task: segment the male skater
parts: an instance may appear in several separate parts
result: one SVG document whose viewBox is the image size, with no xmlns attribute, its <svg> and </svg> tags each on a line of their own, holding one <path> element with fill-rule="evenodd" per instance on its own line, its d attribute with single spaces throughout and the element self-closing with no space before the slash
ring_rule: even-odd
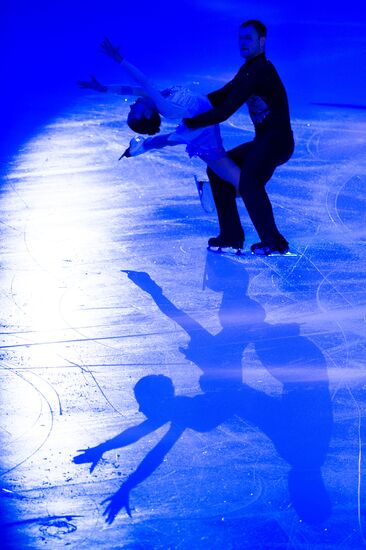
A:
<svg viewBox="0 0 366 550">
<path fill-rule="evenodd" d="M 261 242 L 252 245 L 251 249 L 255 254 L 266 255 L 276 252 L 283 254 L 288 251 L 288 242 L 281 234 L 276 226 L 271 205 L 265 186 L 278 166 L 288 161 L 294 151 L 294 144 L 286 91 L 275 68 L 265 55 L 265 46 L 267 31 L 264 24 L 256 20 L 248 20 L 241 24 L 239 31 L 239 44 L 240 54 L 246 61 L 232 80 L 220 89 L 208 94 L 213 109 L 190 118 L 184 118 L 183 121 L 188 128 L 194 129 L 208 126 L 225 121 L 246 102 L 256 135 L 252 141 L 241 145 L 228 152 L 228 156 L 235 161 L 241 170 L 239 191 Z M 239 216 L 235 198 L 235 190 L 209 168 L 207 172 L 209 177 L 216 206 L 221 234 L 208 240 L 209 247 L 219 248 L 224 247 L 243 248 L 244 233 Z"/>
</svg>

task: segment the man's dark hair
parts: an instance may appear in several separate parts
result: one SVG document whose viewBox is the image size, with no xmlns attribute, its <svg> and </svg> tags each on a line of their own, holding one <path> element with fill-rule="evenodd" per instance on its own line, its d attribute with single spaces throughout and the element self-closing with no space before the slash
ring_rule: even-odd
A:
<svg viewBox="0 0 366 550">
<path fill-rule="evenodd" d="M 151 118 L 143 117 L 137 118 L 130 112 L 127 119 L 127 123 L 131 130 L 139 134 L 143 134 L 154 135 L 160 132 L 161 119 L 159 113 L 155 113 Z"/>
<path fill-rule="evenodd" d="M 266 27 L 261 21 L 252 19 L 254 20 L 248 20 L 244 22 L 240 25 L 240 28 L 245 28 L 251 26 L 255 29 L 257 33 L 260 38 L 268 36 L 267 35 L 267 29 Z"/>
</svg>

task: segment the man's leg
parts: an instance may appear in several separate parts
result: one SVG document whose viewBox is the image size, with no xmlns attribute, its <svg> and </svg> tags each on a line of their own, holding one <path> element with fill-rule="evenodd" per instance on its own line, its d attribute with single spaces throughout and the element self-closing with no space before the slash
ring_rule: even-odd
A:
<svg viewBox="0 0 366 550">
<path fill-rule="evenodd" d="M 217 238 L 210 239 L 209 242 L 212 246 L 219 246 L 215 243 L 218 238 L 219 242 L 228 243 L 233 243 L 234 247 L 241 248 L 243 244 L 245 235 L 240 219 L 236 202 L 236 193 L 234 188 L 217 175 L 209 168 L 207 172 L 210 182 L 219 222 L 220 234 Z M 251 142 L 239 146 L 228 152 L 228 156 L 240 167 L 247 154 L 251 147 Z"/>
<path fill-rule="evenodd" d="M 261 242 L 273 249 L 281 251 L 288 247 L 288 243 L 278 230 L 274 218 L 272 206 L 265 188 L 266 184 L 274 173 L 275 169 L 280 163 L 273 150 L 265 140 L 256 140 L 252 143 L 252 147 L 246 156 L 245 162 L 241 164 L 241 171 L 240 192 L 249 215 L 258 234 Z"/>
<path fill-rule="evenodd" d="M 270 244 L 274 244 L 279 243 L 288 244 L 277 228 L 275 221 L 271 203 L 265 188 L 265 184 L 269 181 L 276 167 L 272 167 L 266 172 L 261 168 L 259 173 L 249 164 L 243 169 L 240 186 L 240 192 L 249 215 L 258 234 L 260 241 Z"/>
<path fill-rule="evenodd" d="M 228 246 L 232 246 L 241 249 L 244 241 L 244 234 L 239 215 L 236 202 L 236 192 L 234 187 L 220 178 L 209 167 L 207 173 L 210 181 L 212 192 L 216 207 L 220 230 L 220 234 L 217 238 L 217 243 L 215 238 L 209 240 L 209 245 L 214 246 Z"/>
</svg>

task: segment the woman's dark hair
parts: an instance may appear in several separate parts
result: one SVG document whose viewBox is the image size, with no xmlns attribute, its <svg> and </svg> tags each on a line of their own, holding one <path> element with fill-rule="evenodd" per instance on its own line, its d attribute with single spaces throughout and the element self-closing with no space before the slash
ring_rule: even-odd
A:
<svg viewBox="0 0 366 550">
<path fill-rule="evenodd" d="M 261 21 L 252 19 L 254 20 L 248 20 L 244 22 L 240 25 L 240 28 L 245 28 L 251 26 L 255 29 L 259 37 L 259 38 L 266 37 L 267 35 L 267 29 L 266 27 Z"/>
<path fill-rule="evenodd" d="M 153 135 L 157 134 L 160 130 L 161 118 L 157 110 L 150 118 L 144 116 L 136 117 L 131 110 L 127 118 L 127 123 L 131 130 L 139 134 L 144 134 Z"/>
</svg>

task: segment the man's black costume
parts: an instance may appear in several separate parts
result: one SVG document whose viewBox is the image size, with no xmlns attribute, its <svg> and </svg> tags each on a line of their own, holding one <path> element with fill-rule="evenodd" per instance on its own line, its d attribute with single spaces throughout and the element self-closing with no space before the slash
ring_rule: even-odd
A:
<svg viewBox="0 0 366 550">
<path fill-rule="evenodd" d="M 232 80 L 222 88 L 209 94 L 208 97 L 213 107 L 209 111 L 184 120 L 188 127 L 197 128 L 223 122 L 236 112 L 246 102 L 255 130 L 255 136 L 253 141 L 240 145 L 227 153 L 241 167 L 240 193 L 254 226 L 258 233 L 261 243 L 273 250 L 284 251 L 289 247 L 286 239 L 281 235 L 275 223 L 271 204 L 265 189 L 265 185 L 271 177 L 276 167 L 288 161 L 294 150 L 293 132 L 291 128 L 287 95 L 282 82 L 275 68 L 263 53 L 247 61 Z M 211 246 L 232 246 L 241 249 L 244 239 L 244 233 L 240 220 L 236 203 L 234 188 L 216 175 L 212 170 L 207 169 L 217 210 L 220 228 L 220 236 L 209 240 Z"/>
</svg>

